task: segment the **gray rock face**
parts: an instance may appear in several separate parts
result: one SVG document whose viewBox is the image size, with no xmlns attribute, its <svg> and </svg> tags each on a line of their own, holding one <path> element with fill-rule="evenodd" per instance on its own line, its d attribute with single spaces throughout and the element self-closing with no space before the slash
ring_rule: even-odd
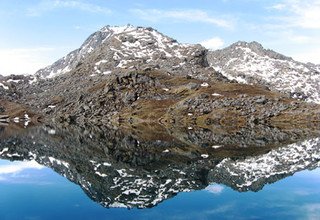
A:
<svg viewBox="0 0 320 220">
<path fill-rule="evenodd" d="M 237 42 L 228 47 L 221 50 L 212 51 L 208 52 L 208 62 L 214 69 L 220 71 L 225 76 L 231 80 L 235 80 L 240 83 L 257 84 L 263 85 L 268 87 L 274 91 L 279 91 L 289 95 L 294 98 L 320 103 L 320 70 L 319 65 L 307 64 L 295 61 L 291 58 L 280 54 L 268 49 L 264 49 L 261 44 L 254 42 L 249 43 L 245 42 Z"/>
<path fill-rule="evenodd" d="M 160 68 L 168 71 L 172 73 L 195 75 L 199 77 L 197 72 L 197 68 L 203 68 L 208 67 L 206 56 L 207 50 L 200 45 L 193 45 L 181 44 L 151 28 L 135 27 L 129 25 L 122 27 L 115 27 L 107 26 L 92 34 L 82 45 L 79 49 L 73 51 L 53 64 L 45 68 L 38 71 L 36 75 L 41 78 L 51 78 L 61 74 L 73 71 L 78 66 L 83 66 L 89 75 L 94 75 L 109 74 L 117 70 L 122 71 L 126 69 L 137 69 Z"/>
</svg>

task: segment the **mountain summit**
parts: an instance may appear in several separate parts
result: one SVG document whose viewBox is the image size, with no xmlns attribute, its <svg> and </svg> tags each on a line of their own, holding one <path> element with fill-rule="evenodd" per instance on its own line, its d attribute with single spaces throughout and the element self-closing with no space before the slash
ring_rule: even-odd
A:
<svg viewBox="0 0 320 220">
<path fill-rule="evenodd" d="M 117 72 L 125 70 L 144 69 L 150 68 L 155 69 L 162 69 L 171 72 L 194 75 L 194 69 L 199 68 L 208 67 L 206 60 L 206 49 L 200 45 L 196 45 L 182 44 L 171 38 L 160 33 L 152 28 L 136 27 L 129 25 L 125 26 L 106 26 L 89 36 L 87 40 L 82 44 L 80 48 L 73 51 L 53 64 L 45 68 L 38 71 L 36 75 L 42 78 L 50 78 L 74 70 L 78 65 L 83 64 L 84 70 L 89 74 L 109 74 L 115 71 Z"/>
</svg>

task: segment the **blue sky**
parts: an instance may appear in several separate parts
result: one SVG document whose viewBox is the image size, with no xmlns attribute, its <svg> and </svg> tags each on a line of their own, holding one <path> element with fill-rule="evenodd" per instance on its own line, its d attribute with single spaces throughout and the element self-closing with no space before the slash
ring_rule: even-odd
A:
<svg viewBox="0 0 320 220">
<path fill-rule="evenodd" d="M 50 64 L 74 49 L 78 48 L 90 34 L 106 25 L 125 25 L 129 23 L 138 26 L 151 26 L 163 33 L 185 43 L 203 43 L 208 47 L 215 49 L 225 47 L 238 40 L 255 41 L 262 43 L 264 47 L 272 49 L 301 61 L 309 61 L 320 64 L 320 0 L 199 0 L 195 1 L 179 0 L 140 0 L 136 1 L 124 0 L 94 0 L 90 1 L 82 0 L 0 0 L 0 74 L 23 73 L 33 73 L 38 69 Z"/>
</svg>

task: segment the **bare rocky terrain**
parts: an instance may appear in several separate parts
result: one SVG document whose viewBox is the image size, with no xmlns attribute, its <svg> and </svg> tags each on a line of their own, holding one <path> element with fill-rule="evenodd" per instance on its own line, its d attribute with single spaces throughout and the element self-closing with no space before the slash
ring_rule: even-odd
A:
<svg viewBox="0 0 320 220">
<path fill-rule="evenodd" d="M 25 114 L 30 115 L 38 121 L 53 121 L 63 123 L 84 125 L 135 126 L 142 123 L 159 123 L 168 127 L 176 126 L 191 129 L 195 127 L 207 128 L 214 124 L 237 127 L 249 127 L 255 124 L 261 124 L 282 126 L 290 124 L 296 126 L 319 122 L 319 107 L 316 103 L 319 91 L 317 78 L 319 74 L 317 65 L 299 63 L 273 51 L 263 49 L 261 45 L 255 42 L 251 43 L 239 42 L 223 50 L 209 51 L 200 45 L 182 44 L 150 28 L 128 26 L 122 27 L 113 27 L 107 26 L 94 33 L 77 49 L 46 68 L 40 70 L 33 76 L 9 76 L 0 78 L 1 114 L 25 120 Z M 315 101 L 308 103 L 304 101 Z"/>
</svg>

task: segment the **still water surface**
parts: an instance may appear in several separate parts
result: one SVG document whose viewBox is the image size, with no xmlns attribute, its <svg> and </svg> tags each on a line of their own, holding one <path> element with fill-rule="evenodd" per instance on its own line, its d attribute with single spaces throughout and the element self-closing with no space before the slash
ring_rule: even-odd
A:
<svg viewBox="0 0 320 220">
<path fill-rule="evenodd" d="M 320 169 L 299 172 L 292 176 L 270 185 L 266 185 L 263 190 L 256 192 L 238 192 L 223 185 L 212 184 L 203 190 L 181 193 L 175 197 L 161 203 L 155 207 L 148 209 L 105 208 L 88 198 L 80 187 L 64 178 L 48 168 L 33 166 L 26 166 L 20 162 L 13 162 L 0 160 L 0 198 L 1 219 L 158 219 L 265 219 L 318 219 L 320 215 Z M 5 169 L 11 166 L 11 170 Z"/>
<path fill-rule="evenodd" d="M 200 148 L 189 145 L 185 138 L 183 143 L 172 139 L 168 140 L 136 139 L 137 135 L 117 133 L 118 139 L 114 139 L 116 134 L 103 132 L 104 136 L 98 135 L 98 132 L 74 131 L 45 127 L 39 127 L 16 132 L 2 130 L 0 145 L 0 219 L 205 219 L 320 219 L 320 213 L 320 138 L 314 137 L 295 139 L 289 143 L 275 145 L 266 143 L 258 147 L 233 148 L 227 144 L 233 141 L 217 142 L 211 140 L 209 150 L 207 144 L 202 145 L 208 138 L 191 142 L 203 146 Z M 187 137 L 195 135 L 188 133 Z M 257 143 L 261 143 L 260 137 Z"/>
</svg>

